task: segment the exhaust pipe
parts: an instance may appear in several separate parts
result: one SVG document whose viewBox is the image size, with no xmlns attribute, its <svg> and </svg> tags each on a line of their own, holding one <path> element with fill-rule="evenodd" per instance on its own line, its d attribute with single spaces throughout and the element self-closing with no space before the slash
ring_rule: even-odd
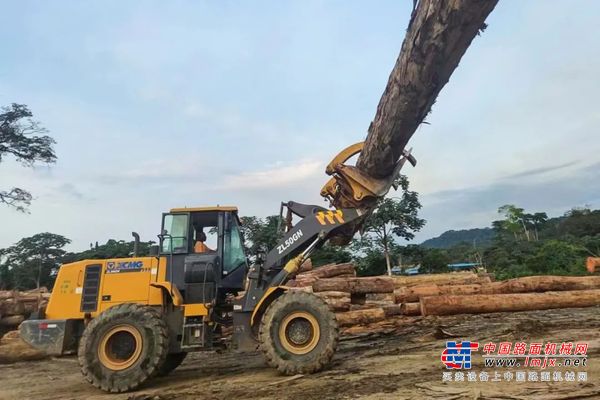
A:
<svg viewBox="0 0 600 400">
<path fill-rule="evenodd" d="M 138 256 L 138 252 L 140 239 L 139 234 L 136 232 L 132 232 L 132 236 L 134 237 L 134 244 L 133 253 L 133 257 L 137 257 Z"/>
</svg>

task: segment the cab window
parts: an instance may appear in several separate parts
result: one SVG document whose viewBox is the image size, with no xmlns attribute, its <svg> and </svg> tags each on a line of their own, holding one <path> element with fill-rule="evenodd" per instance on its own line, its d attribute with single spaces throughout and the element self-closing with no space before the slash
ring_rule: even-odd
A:
<svg viewBox="0 0 600 400">
<path fill-rule="evenodd" d="M 246 263 L 246 258 L 241 237 L 241 233 L 237 222 L 237 218 L 233 217 L 229 220 L 231 221 L 230 229 L 225 232 L 224 239 L 224 251 L 223 274 L 225 275 Z"/>
<path fill-rule="evenodd" d="M 188 214 L 177 215 L 169 214 L 164 216 L 163 228 L 166 232 L 167 236 L 164 237 L 162 244 L 162 253 L 188 253 Z"/>
</svg>

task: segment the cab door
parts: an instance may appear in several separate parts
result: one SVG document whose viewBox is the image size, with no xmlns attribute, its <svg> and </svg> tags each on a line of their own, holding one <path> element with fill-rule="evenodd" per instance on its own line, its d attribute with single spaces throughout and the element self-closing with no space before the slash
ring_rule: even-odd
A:
<svg viewBox="0 0 600 400">
<path fill-rule="evenodd" d="M 248 267 L 247 259 L 244 248 L 239 222 L 236 214 L 228 212 L 223 215 L 222 255 L 223 259 L 222 266 L 221 287 L 225 289 L 240 290 L 244 289 L 245 278 Z"/>
</svg>

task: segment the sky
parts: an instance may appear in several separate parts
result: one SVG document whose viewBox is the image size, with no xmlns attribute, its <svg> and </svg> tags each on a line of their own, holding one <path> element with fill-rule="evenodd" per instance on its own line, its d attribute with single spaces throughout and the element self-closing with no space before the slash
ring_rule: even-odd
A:
<svg viewBox="0 0 600 400">
<path fill-rule="evenodd" d="M 0 165 L 0 188 L 23 187 L 35 196 L 28 215 L 0 206 L 0 248 L 44 230 L 71 238 L 70 250 L 85 250 L 91 242 L 130 238 L 131 230 L 139 232 L 143 240 L 154 240 L 159 232 L 161 213 L 178 206 L 238 205 L 241 215 L 267 216 L 278 213 L 281 200 L 325 205 L 318 192 L 326 181 L 325 166 L 343 147 L 363 140 L 401 46 L 413 1 L 143 1 L 21 1 L 3 4 L 0 25 L 0 105 L 24 102 L 56 141 L 57 164 L 26 168 L 7 158 Z M 414 241 L 419 242 L 448 230 L 489 226 L 501 205 L 509 203 L 558 216 L 575 206 L 600 207 L 600 111 L 597 99 L 600 92 L 600 37 L 596 29 L 600 1 L 527 1 L 501 1 L 487 20 L 488 29 L 475 39 L 428 116 L 409 143 L 419 163 L 404 170 L 422 201 L 421 216 L 428 221 Z"/>
</svg>

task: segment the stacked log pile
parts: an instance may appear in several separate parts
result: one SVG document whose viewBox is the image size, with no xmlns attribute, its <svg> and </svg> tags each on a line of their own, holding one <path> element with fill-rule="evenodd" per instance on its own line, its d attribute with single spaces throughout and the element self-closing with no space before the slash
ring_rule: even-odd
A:
<svg viewBox="0 0 600 400">
<path fill-rule="evenodd" d="M 352 263 L 328 265 L 301 273 L 288 284 L 295 289 L 309 291 L 323 298 L 334 312 L 343 333 L 358 333 L 379 331 L 409 323 L 422 316 L 537 310 L 557 308 L 583 307 L 600 305 L 600 276 L 571 277 L 553 276 L 538 276 L 519 278 L 495 283 L 489 275 L 470 272 L 394 277 L 381 276 L 373 277 L 356 277 Z"/>
<path fill-rule="evenodd" d="M 343 264 L 331 264 L 298 274 L 295 279 L 289 282 L 289 286 L 297 290 L 309 291 L 324 299 L 334 312 L 343 333 L 374 332 L 393 328 L 399 324 L 407 322 L 410 318 L 402 318 L 403 314 L 402 305 L 395 302 L 395 278 L 385 276 L 367 277 L 357 277 L 353 263 L 345 263 Z M 415 314 L 409 309 L 408 313 Z"/>
<path fill-rule="evenodd" d="M 50 294 L 46 288 L 41 288 L 23 292 L 15 291 L 0 291 L 0 330 L 5 331 L 17 328 L 19 324 L 33 313 L 38 311 L 42 307 L 46 305 L 49 298 Z"/>
<path fill-rule="evenodd" d="M 50 296 L 46 288 L 22 292 L 16 291 L 0 291 L 0 364 L 11 363 L 19 361 L 34 360 L 41 359 L 47 357 L 44 353 L 35 349 L 26 343 L 20 338 L 17 330 L 20 323 L 30 316 L 30 315 L 46 305 Z"/>
</svg>

